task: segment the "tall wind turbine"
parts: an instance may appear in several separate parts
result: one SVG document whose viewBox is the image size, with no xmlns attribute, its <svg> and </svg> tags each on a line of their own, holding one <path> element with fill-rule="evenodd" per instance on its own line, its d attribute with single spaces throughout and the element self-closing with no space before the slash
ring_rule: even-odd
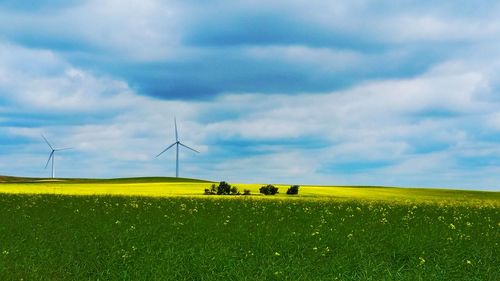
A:
<svg viewBox="0 0 500 281">
<path fill-rule="evenodd" d="M 178 134 L 177 126 L 176 122 L 176 118 L 174 118 L 175 134 L 176 142 L 175 142 L 169 146 L 156 156 L 156 158 L 158 157 L 168 150 L 174 146 L 176 146 L 176 177 L 179 177 L 179 146 L 182 146 L 193 151 L 197 153 L 199 153 L 200 152 L 186 145 L 185 145 L 179 141 Z"/>
<path fill-rule="evenodd" d="M 52 159 L 52 178 L 55 178 L 55 153 L 58 151 L 60 151 L 72 149 L 73 148 L 54 148 L 45 137 L 42 133 L 42 136 L 45 141 L 50 148 L 51 150 L 49 157 L 45 166 L 45 170 Z"/>
</svg>

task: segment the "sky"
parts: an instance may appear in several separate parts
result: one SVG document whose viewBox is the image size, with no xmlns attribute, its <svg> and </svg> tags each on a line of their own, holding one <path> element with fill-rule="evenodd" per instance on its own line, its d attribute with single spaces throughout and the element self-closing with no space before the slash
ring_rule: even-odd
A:
<svg viewBox="0 0 500 281">
<path fill-rule="evenodd" d="M 169 151 L 155 159 L 157 154 L 175 141 L 173 119 L 177 118 L 181 142 L 200 151 L 180 150 L 180 176 L 231 182 L 340 185 L 375 185 L 500 190 L 500 5 L 499 1 L 372 1 L 360 0 L 338 1 L 294 0 L 254 1 L 66 0 L 24 1 L 0 0 L 0 175 L 50 177 L 50 168 L 44 169 L 50 150 L 42 138 L 43 133 L 55 147 L 75 147 L 56 155 L 56 177 L 92 177 L 175 176 L 175 151 Z"/>
</svg>

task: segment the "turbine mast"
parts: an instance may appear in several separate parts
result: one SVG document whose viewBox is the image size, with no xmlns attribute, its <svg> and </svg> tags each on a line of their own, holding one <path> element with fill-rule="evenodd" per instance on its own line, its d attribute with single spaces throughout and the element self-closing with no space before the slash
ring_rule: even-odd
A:
<svg viewBox="0 0 500 281">
<path fill-rule="evenodd" d="M 176 176 L 178 179 L 179 175 L 179 142 L 177 142 L 176 147 Z"/>
<path fill-rule="evenodd" d="M 55 177 L 55 152 L 54 150 L 52 157 L 52 179 L 56 178 Z"/>
</svg>

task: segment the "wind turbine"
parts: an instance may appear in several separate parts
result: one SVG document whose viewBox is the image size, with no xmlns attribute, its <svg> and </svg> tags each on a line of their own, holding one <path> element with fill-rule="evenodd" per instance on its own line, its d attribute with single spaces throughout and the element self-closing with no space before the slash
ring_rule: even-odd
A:
<svg viewBox="0 0 500 281">
<path fill-rule="evenodd" d="M 179 177 L 179 146 L 182 146 L 193 151 L 197 153 L 199 153 L 200 152 L 186 145 L 185 145 L 179 141 L 178 134 L 177 126 L 176 122 L 176 118 L 174 118 L 175 134 L 176 142 L 175 142 L 169 146 L 156 156 L 156 158 L 158 157 L 168 150 L 174 146 L 176 146 L 176 177 Z"/>
<path fill-rule="evenodd" d="M 45 170 L 52 159 L 52 178 L 55 178 L 55 153 L 58 151 L 60 151 L 72 149 L 73 148 L 54 148 L 45 137 L 42 133 L 42 136 L 45 141 L 50 148 L 51 150 L 49 157 L 45 166 Z"/>
</svg>

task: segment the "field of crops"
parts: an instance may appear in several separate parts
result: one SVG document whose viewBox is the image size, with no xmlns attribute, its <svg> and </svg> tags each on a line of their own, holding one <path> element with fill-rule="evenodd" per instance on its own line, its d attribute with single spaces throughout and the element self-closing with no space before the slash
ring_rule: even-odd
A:
<svg viewBox="0 0 500 281">
<path fill-rule="evenodd" d="M 70 189 L 70 183 L 18 183 L 0 184 L 0 280 L 500 280 L 500 232 L 499 193 L 456 192 L 433 190 L 414 190 L 383 188 L 353 188 L 341 193 L 342 188 L 311 187 L 298 196 L 279 195 L 275 197 L 253 196 L 189 196 L 190 192 L 201 194 L 207 183 L 198 182 L 184 183 L 186 188 L 182 193 L 179 183 L 175 192 L 150 196 L 126 196 L 88 195 L 85 191 L 101 185 L 110 189 L 132 185 L 137 183 L 81 183 L 72 183 L 76 196 L 56 194 Z M 155 183 L 165 189 L 165 183 Z M 347 194 L 354 194 L 352 200 Z"/>
</svg>

